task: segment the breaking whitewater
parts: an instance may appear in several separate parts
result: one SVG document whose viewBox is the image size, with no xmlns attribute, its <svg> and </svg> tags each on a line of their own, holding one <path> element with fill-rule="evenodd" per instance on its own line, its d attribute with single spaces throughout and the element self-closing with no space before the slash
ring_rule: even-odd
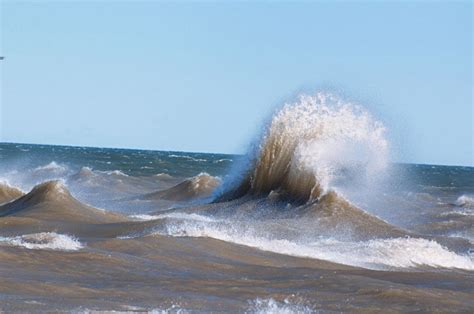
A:
<svg viewBox="0 0 474 314">
<path fill-rule="evenodd" d="M 474 312 L 474 168 L 392 164 L 384 126 L 362 107 L 328 93 L 319 93 L 313 96 L 303 96 L 277 110 L 246 156 L 16 144 L 0 143 L 0 311 L 55 311 L 88 312 L 96 310 L 138 312 L 240 312 L 255 313 L 409 311 Z"/>
</svg>

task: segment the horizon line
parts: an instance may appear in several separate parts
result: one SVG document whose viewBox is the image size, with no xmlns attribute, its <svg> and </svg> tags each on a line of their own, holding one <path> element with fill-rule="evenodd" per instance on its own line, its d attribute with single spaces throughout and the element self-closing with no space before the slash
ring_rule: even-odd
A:
<svg viewBox="0 0 474 314">
<path fill-rule="evenodd" d="M 44 146 L 68 147 L 77 148 L 107 149 L 142 151 L 161 152 L 181 153 L 204 154 L 214 154 L 232 156 L 244 156 L 248 154 L 244 153 L 228 153 L 216 152 L 194 151 L 190 151 L 161 149 L 139 148 L 124 147 L 96 146 L 82 145 L 60 144 L 33 143 L 18 142 L 4 141 L 0 141 L 0 145 L 3 144 L 26 145 L 39 146 L 43 145 Z M 456 167 L 474 168 L 474 165 L 465 165 L 443 164 L 421 163 L 401 161 L 390 161 L 390 163 L 397 164 L 414 165 L 433 166 Z"/>
</svg>

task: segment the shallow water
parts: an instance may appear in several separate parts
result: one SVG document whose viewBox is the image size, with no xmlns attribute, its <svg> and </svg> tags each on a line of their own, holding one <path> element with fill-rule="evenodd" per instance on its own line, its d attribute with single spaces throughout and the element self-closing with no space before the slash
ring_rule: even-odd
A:
<svg viewBox="0 0 474 314">
<path fill-rule="evenodd" d="M 327 312 L 414 311 L 473 312 L 474 279 L 472 194 L 474 195 L 474 168 L 397 164 L 392 167 L 399 175 L 374 197 L 351 200 L 349 190 L 343 196 L 329 193 L 316 202 L 300 203 L 273 193 L 269 195 L 250 194 L 229 200 L 213 201 L 216 191 L 243 156 L 26 145 L 1 143 L 0 148 L 1 163 L 0 252 L 0 309 L 6 311 L 62 311 L 83 312 L 99 310 L 177 312 L 182 311 L 231 311 L 257 313 Z M 403 176 L 408 184 L 393 181 Z"/>
</svg>

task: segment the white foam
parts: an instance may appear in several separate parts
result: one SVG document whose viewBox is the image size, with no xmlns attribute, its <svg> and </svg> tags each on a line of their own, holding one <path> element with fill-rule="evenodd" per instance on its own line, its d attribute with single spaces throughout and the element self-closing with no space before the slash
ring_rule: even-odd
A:
<svg viewBox="0 0 474 314">
<path fill-rule="evenodd" d="M 129 217 L 133 219 L 139 220 L 140 221 L 149 221 L 161 219 L 162 218 L 158 215 L 157 215 L 139 214 L 137 215 L 130 215 Z"/>
<path fill-rule="evenodd" d="M 292 302 L 287 297 L 283 302 L 279 302 L 272 298 L 266 299 L 262 299 L 258 298 L 249 302 L 250 306 L 246 313 L 265 314 L 282 314 L 305 313 L 314 313 L 314 311 L 309 307 L 299 303 Z"/>
<path fill-rule="evenodd" d="M 383 124 L 373 119 L 369 113 L 357 105 L 345 101 L 334 95 L 325 93 L 318 93 L 314 96 L 301 96 L 299 103 L 287 105 L 275 118 L 284 126 L 290 125 L 292 129 L 290 134 L 299 140 L 292 161 L 292 167 L 313 172 L 322 188 L 328 190 L 339 177 L 349 170 L 355 172 L 357 177 L 373 178 L 386 168 L 388 159 L 388 143 L 385 138 L 385 128 Z"/>
<path fill-rule="evenodd" d="M 204 162 L 208 161 L 206 159 L 202 159 L 196 158 L 190 156 L 184 155 L 178 155 L 172 154 L 167 156 L 170 158 L 178 158 L 190 160 L 200 162 Z"/>
<path fill-rule="evenodd" d="M 182 314 L 192 313 L 191 312 L 186 310 L 186 309 L 181 308 L 177 305 L 174 304 L 169 307 L 165 309 L 154 309 L 150 311 L 149 311 L 146 313 L 153 314 L 167 314 L 171 313 Z"/>
<path fill-rule="evenodd" d="M 472 209 L 467 207 L 468 208 L 458 209 L 460 210 L 455 210 L 443 213 L 442 216 L 458 215 L 459 216 L 474 216 L 474 206 Z"/>
<path fill-rule="evenodd" d="M 269 193 L 271 189 L 282 188 L 295 198 L 313 201 L 331 190 L 355 188 L 360 193 L 363 187 L 369 193 L 372 187 L 382 180 L 388 166 L 389 145 L 385 137 L 385 127 L 366 110 L 355 104 L 330 93 L 320 92 L 312 96 L 302 95 L 295 103 L 287 103 L 275 113 L 262 138 L 258 148 L 250 153 L 250 169 L 244 169 L 244 174 L 237 176 L 247 181 L 250 173 L 250 188 L 258 194 Z M 241 186 L 241 182 L 234 186 L 227 183 L 223 186 L 234 188 Z"/>
<path fill-rule="evenodd" d="M 109 175 L 113 175 L 127 177 L 129 176 L 123 172 L 119 170 L 115 170 L 111 171 L 107 171 L 101 172 L 106 174 Z"/>
<path fill-rule="evenodd" d="M 469 241 L 471 245 L 474 245 L 474 232 L 472 231 L 469 232 L 469 230 L 465 230 L 463 231 L 451 232 L 453 233 L 449 234 L 449 237 L 452 237 L 463 238 Z M 474 251 L 473 252 L 474 254 Z"/>
<path fill-rule="evenodd" d="M 27 192 L 21 189 L 21 188 L 14 185 L 9 182 L 10 181 L 4 178 L 0 178 L 0 185 L 1 185 L 5 186 L 9 188 L 16 189 L 24 193 L 26 193 Z"/>
<path fill-rule="evenodd" d="M 157 215 L 150 215 L 144 214 L 136 215 L 132 215 L 129 217 L 140 220 L 145 221 L 164 219 L 171 219 L 188 220 L 204 222 L 214 222 L 218 221 L 214 219 L 209 217 L 200 215 L 193 213 L 189 214 L 177 212 L 173 213 L 172 213 Z"/>
<path fill-rule="evenodd" d="M 159 173 L 155 175 L 155 177 L 169 179 L 173 178 L 172 176 L 166 173 Z"/>
<path fill-rule="evenodd" d="M 125 308 L 126 310 L 121 309 L 119 310 L 101 310 L 81 309 L 83 308 L 73 310 L 69 313 L 76 314 L 92 314 L 99 313 L 103 314 L 120 313 L 137 313 L 160 314 L 166 314 L 170 313 L 181 314 L 186 314 L 191 312 L 184 309 L 180 308 L 180 306 L 174 304 L 169 307 L 162 309 L 157 308 L 149 310 L 147 310 L 141 307 L 122 305 L 121 308 Z"/>
<path fill-rule="evenodd" d="M 43 232 L 41 233 L 37 233 L 18 236 L 12 237 L 0 237 L 0 246 L 3 245 L 21 247 L 28 249 L 43 250 L 76 251 L 84 247 L 76 238 L 71 236 L 63 234 L 59 234 L 54 232 Z"/>
<path fill-rule="evenodd" d="M 19 188 L 23 191 L 29 191 L 35 186 L 46 181 L 55 180 L 66 180 L 68 175 L 70 174 L 70 170 L 67 166 L 59 164 L 53 161 L 45 165 L 37 167 L 33 169 L 24 169 L 21 171 L 13 170 L 3 173 L 2 174 L 2 180 L 5 180 L 10 183 L 10 184 Z"/>
<path fill-rule="evenodd" d="M 215 160 L 214 163 L 230 162 L 234 161 L 233 160 L 233 159 L 224 158 L 224 159 Z"/>
<path fill-rule="evenodd" d="M 455 205 L 464 207 L 474 209 L 474 196 L 468 195 L 462 195 L 456 200 Z"/>
<path fill-rule="evenodd" d="M 469 270 L 474 270 L 474 262 L 471 256 L 456 254 L 434 241 L 418 238 L 403 238 L 375 239 L 363 242 L 351 241 L 342 241 L 332 238 L 319 238 L 312 241 L 305 239 L 298 241 L 276 238 L 271 238 L 267 236 L 257 235 L 257 231 L 248 228 L 244 230 L 231 223 L 210 223 L 187 220 L 168 224 L 164 231 L 157 231 L 157 233 L 172 236 L 208 237 L 277 253 L 301 257 L 306 257 L 330 261 L 343 264 L 373 269 L 410 268 L 421 266 L 464 269 Z"/>
<path fill-rule="evenodd" d="M 48 164 L 43 166 L 40 166 L 34 169 L 34 171 L 45 171 L 62 172 L 66 172 L 67 170 L 68 169 L 64 166 L 58 164 L 54 161 L 53 161 Z"/>
</svg>

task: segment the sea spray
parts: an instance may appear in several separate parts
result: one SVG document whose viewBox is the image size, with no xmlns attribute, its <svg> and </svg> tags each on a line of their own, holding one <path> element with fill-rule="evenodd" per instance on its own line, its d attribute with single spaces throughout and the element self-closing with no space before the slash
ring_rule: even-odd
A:
<svg viewBox="0 0 474 314">
<path fill-rule="evenodd" d="M 301 95 L 297 102 L 286 104 L 276 112 L 261 140 L 254 158 L 250 157 L 250 167 L 228 181 L 223 186 L 228 188 L 218 199 L 229 199 L 241 196 L 246 193 L 262 195 L 275 191 L 291 199 L 307 202 L 316 200 L 329 191 L 351 182 L 355 185 L 365 185 L 371 182 L 386 170 L 388 163 L 388 143 L 385 137 L 385 128 L 382 123 L 373 118 L 368 111 L 333 94 L 320 92 L 313 96 Z"/>
</svg>

